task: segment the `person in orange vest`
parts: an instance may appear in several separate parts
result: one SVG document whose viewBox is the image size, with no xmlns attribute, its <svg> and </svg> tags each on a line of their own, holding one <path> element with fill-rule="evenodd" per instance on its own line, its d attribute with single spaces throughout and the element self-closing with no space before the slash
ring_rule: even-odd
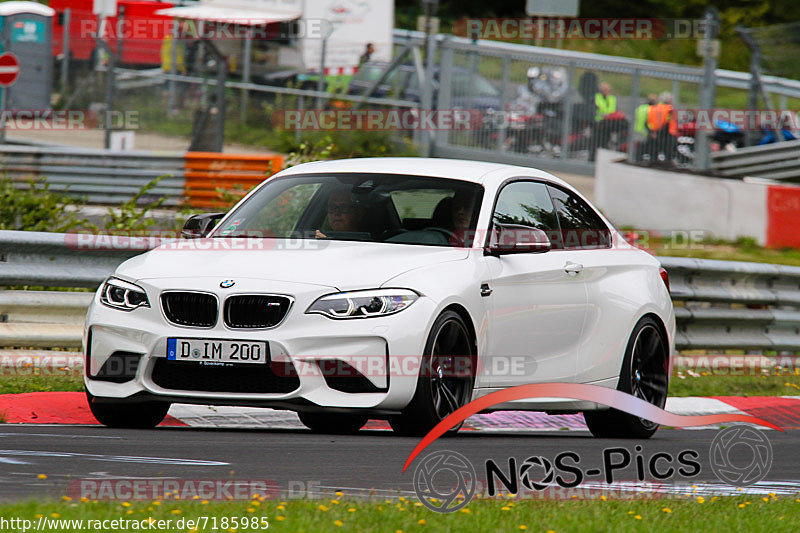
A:
<svg viewBox="0 0 800 533">
<path fill-rule="evenodd" d="M 664 91 L 659 97 L 658 103 L 650 106 L 647 115 L 646 124 L 648 135 L 642 147 L 641 156 L 647 155 L 651 161 L 656 160 L 669 161 L 674 157 L 677 147 L 678 124 L 674 112 L 672 94 Z"/>
</svg>

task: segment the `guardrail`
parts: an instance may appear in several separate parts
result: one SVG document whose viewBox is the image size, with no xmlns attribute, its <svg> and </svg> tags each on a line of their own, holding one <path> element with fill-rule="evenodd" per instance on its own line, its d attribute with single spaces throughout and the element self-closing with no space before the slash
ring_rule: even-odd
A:
<svg viewBox="0 0 800 533">
<path fill-rule="evenodd" d="M 680 350 L 696 349 L 719 350 L 734 349 L 739 350 L 800 351 L 800 267 L 768 264 L 667 257 L 659 257 L 660 261 L 669 274 L 678 327 L 675 346 Z"/>
<path fill-rule="evenodd" d="M 203 152 L 178 152 L 118 151 L 99 149 L 46 146 L 0 145 L 0 170 L 6 173 L 19 189 L 27 187 L 30 179 L 45 178 L 51 190 L 61 191 L 77 198 L 85 198 L 89 203 L 116 204 L 129 200 L 146 184 L 158 176 L 164 178 L 140 202 L 147 203 L 166 196 L 165 206 L 178 206 L 187 203 L 192 207 L 215 207 L 220 203 L 217 188 L 234 190 L 238 187 L 248 190 L 282 168 L 283 158 L 279 155 L 228 154 Z"/>
<path fill-rule="evenodd" d="M 670 257 L 660 257 L 661 264 L 669 271 L 677 321 L 676 346 L 678 350 L 747 350 L 800 352 L 800 267 L 767 264 Z M 26 286 L 96 288 L 123 261 L 158 245 L 160 241 L 125 237 L 110 237 L 105 241 L 94 236 L 84 242 L 76 235 L 28 232 L 0 231 L 0 286 Z M 92 297 L 91 293 L 0 290 L 0 347 L 75 347 L 80 345 L 83 317 Z"/>
<path fill-rule="evenodd" d="M 738 177 L 756 177 L 795 183 L 800 182 L 800 140 L 787 141 L 765 145 L 740 148 L 732 152 L 724 151 L 712 153 L 711 169 L 725 176 Z"/>
</svg>

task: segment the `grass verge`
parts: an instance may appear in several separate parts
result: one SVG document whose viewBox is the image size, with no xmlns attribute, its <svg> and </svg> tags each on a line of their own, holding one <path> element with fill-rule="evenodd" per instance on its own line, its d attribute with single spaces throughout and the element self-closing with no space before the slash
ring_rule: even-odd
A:
<svg viewBox="0 0 800 533">
<path fill-rule="evenodd" d="M 0 394 L 13 394 L 35 392 L 70 391 L 84 391 L 83 379 L 80 370 L 76 372 L 73 370 L 68 373 L 58 374 L 53 374 L 7 375 L 0 375 Z"/>
<path fill-rule="evenodd" d="M 567 531 L 624 532 L 630 531 L 695 532 L 700 523 L 706 531 L 751 531 L 796 532 L 800 527 L 800 498 L 750 497 L 683 498 L 654 500 L 574 500 L 570 501 L 494 500 L 476 500 L 461 511 L 450 514 L 436 514 L 415 500 L 302 500 L 211 503 L 162 501 L 146 502 L 52 502 L 32 501 L 0 506 L 0 517 L 28 519 L 35 523 L 41 518 L 48 521 L 49 531 L 77 531 L 80 525 L 63 521 L 82 520 L 84 529 L 89 520 L 171 520 L 163 531 L 213 531 L 211 524 L 216 519 L 217 531 L 262 531 L 266 529 L 232 528 L 232 518 L 254 520 L 259 525 L 264 517 L 270 530 L 303 531 L 382 531 L 397 532 L 420 531 L 511 531 L 562 532 Z M 226 517 L 228 528 L 219 527 Z M 204 528 L 201 517 L 207 517 Z"/>
</svg>

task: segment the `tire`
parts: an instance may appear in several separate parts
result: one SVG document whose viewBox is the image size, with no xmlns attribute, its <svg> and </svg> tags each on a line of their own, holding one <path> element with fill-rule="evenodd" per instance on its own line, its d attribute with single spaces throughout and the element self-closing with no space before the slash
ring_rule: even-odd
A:
<svg viewBox="0 0 800 533">
<path fill-rule="evenodd" d="M 301 422 L 315 433 L 330 434 L 353 434 L 358 432 L 367 422 L 367 417 L 363 416 L 339 413 L 297 413 Z"/>
<path fill-rule="evenodd" d="M 617 390 L 633 395 L 663 409 L 666 402 L 669 381 L 668 370 L 668 343 L 655 319 L 651 317 L 644 317 L 636 324 L 628 342 L 621 370 Z M 587 425 L 593 436 L 600 438 L 624 438 L 649 439 L 657 430 L 659 425 L 655 423 L 615 409 L 598 411 L 587 411 L 583 413 Z"/>
<path fill-rule="evenodd" d="M 421 436 L 427 433 L 444 418 L 470 401 L 474 382 L 475 366 L 475 344 L 469 329 L 460 315 L 452 310 L 447 310 L 436 319 L 426 342 L 421 369 L 415 393 L 411 401 L 400 415 L 389 419 L 390 424 L 395 433 L 408 436 Z M 469 356 L 469 367 L 465 375 L 460 371 L 444 373 L 442 367 L 453 363 L 452 356 Z M 453 435 L 459 430 L 462 424 L 459 424 L 447 433 Z M 454 368 L 462 368 L 461 364 Z"/>
<path fill-rule="evenodd" d="M 91 412 L 99 423 L 111 428 L 125 428 L 148 429 L 153 428 L 163 421 L 170 407 L 170 403 L 154 402 L 137 403 L 107 402 L 98 402 L 96 397 L 85 391 Z"/>
</svg>

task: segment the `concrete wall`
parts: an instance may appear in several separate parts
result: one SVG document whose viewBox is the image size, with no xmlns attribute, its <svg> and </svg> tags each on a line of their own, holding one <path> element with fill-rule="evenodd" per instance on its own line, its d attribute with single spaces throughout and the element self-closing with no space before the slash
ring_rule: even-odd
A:
<svg viewBox="0 0 800 533">
<path fill-rule="evenodd" d="M 679 231 L 706 231 L 716 237 L 731 240 L 744 236 L 755 238 L 759 244 L 767 245 L 767 197 L 768 185 L 726 179 L 702 177 L 685 173 L 640 167 L 624 163 L 626 155 L 600 149 L 597 154 L 595 193 L 597 206 L 618 226 L 633 226 L 639 229 L 662 232 Z"/>
</svg>

